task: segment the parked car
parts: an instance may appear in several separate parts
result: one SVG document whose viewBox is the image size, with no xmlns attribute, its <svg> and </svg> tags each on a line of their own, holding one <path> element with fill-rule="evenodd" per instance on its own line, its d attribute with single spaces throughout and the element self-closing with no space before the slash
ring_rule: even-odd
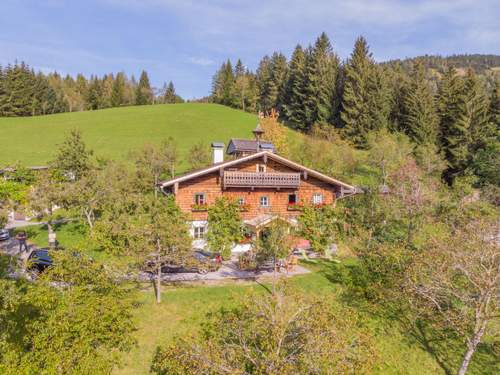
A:
<svg viewBox="0 0 500 375">
<path fill-rule="evenodd" d="M 178 265 L 164 265 L 162 268 L 162 272 L 167 273 L 194 273 L 205 274 L 216 271 L 221 267 L 222 262 L 219 254 L 208 253 L 201 251 L 194 251 L 192 255 L 186 260 L 185 264 L 177 266 Z"/>
<path fill-rule="evenodd" d="M 56 250 L 64 250 L 64 247 L 58 247 L 51 249 L 47 247 L 41 247 L 41 248 L 33 250 L 28 257 L 28 269 L 35 271 L 41 272 L 48 267 L 52 266 L 53 262 L 51 255 L 50 257 L 50 252 Z M 81 253 L 75 252 L 72 255 L 75 257 L 79 257 Z"/>
<path fill-rule="evenodd" d="M 0 241 L 4 241 L 9 239 L 10 238 L 10 234 L 9 230 L 5 229 L 0 229 Z"/>
<path fill-rule="evenodd" d="M 32 251 L 28 258 L 28 269 L 36 271 L 41 272 L 53 264 L 53 260 L 50 256 L 48 248 L 41 248 Z"/>
</svg>

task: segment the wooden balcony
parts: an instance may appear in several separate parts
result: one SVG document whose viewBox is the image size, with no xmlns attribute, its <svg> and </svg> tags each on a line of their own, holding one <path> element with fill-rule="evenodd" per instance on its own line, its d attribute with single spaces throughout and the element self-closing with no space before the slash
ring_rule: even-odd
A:
<svg viewBox="0 0 500 375">
<path fill-rule="evenodd" d="M 300 184 L 300 173 L 260 173 L 238 172 L 232 172 L 228 171 L 223 173 L 223 187 L 226 188 L 234 187 L 257 188 L 298 188 Z"/>
</svg>

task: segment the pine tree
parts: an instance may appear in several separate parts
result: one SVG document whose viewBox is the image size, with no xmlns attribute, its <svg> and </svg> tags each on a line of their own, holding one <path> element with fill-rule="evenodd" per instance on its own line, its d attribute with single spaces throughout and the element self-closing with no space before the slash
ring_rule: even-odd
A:
<svg viewBox="0 0 500 375">
<path fill-rule="evenodd" d="M 470 138 L 471 142 L 469 146 L 470 159 L 479 150 L 485 147 L 489 142 L 489 140 L 495 136 L 495 130 L 490 121 L 490 117 L 489 112 L 490 104 L 486 93 L 484 87 L 475 74 L 471 69 L 468 69 L 464 82 L 464 92 L 466 103 L 466 116 L 469 123 Z"/>
<path fill-rule="evenodd" d="M 293 53 L 290 63 L 288 79 L 285 88 L 285 92 L 282 107 L 281 115 L 285 118 L 286 122 L 298 129 L 306 130 L 306 116 L 304 102 L 306 97 L 305 86 L 305 75 L 306 57 L 303 49 L 301 45 L 297 45 Z"/>
<path fill-rule="evenodd" d="M 276 99 L 275 94 L 277 93 L 277 89 L 275 85 L 275 81 L 273 80 L 272 75 L 271 59 L 266 54 L 260 62 L 257 71 L 257 83 L 259 92 L 258 109 L 263 112 L 268 112 L 272 109 L 275 104 Z"/>
<path fill-rule="evenodd" d="M 4 102 L 0 104 L 2 112 L 4 116 L 28 116 L 33 114 L 33 106 L 38 104 L 34 102 L 35 75 L 25 63 L 17 64 L 17 63 L 13 66 L 8 65 L 4 73 L 4 89 L 6 93 Z"/>
<path fill-rule="evenodd" d="M 87 89 L 86 101 L 87 109 L 96 110 L 102 108 L 102 83 L 99 78 L 95 76 L 91 76 Z"/>
<path fill-rule="evenodd" d="M 111 99 L 111 105 L 114 107 L 118 107 L 125 103 L 124 97 L 125 95 L 125 77 L 124 73 L 120 72 L 118 72 L 114 80 L 112 88 Z"/>
<path fill-rule="evenodd" d="M 491 126 L 493 127 L 497 133 L 497 135 L 500 130 L 500 79 L 496 79 L 491 95 L 490 102 L 489 114 Z"/>
<path fill-rule="evenodd" d="M 242 59 L 238 59 L 234 69 L 234 75 L 236 79 L 244 75 L 245 73 L 245 68 L 241 60 Z"/>
<path fill-rule="evenodd" d="M 172 81 L 171 80 L 166 88 L 164 95 L 164 103 L 171 104 L 173 104 L 177 102 L 177 96 L 176 94 L 174 85 Z"/>
<path fill-rule="evenodd" d="M 270 97 L 270 102 L 274 104 L 272 104 L 272 109 L 280 110 L 284 100 L 284 96 L 286 81 L 288 73 L 288 69 L 287 60 L 285 56 L 281 53 L 274 52 L 271 58 L 271 64 L 270 68 L 271 72 L 271 80 L 273 81 L 273 85 L 271 86 Z"/>
<path fill-rule="evenodd" d="M 345 67 L 345 80 L 342 105 L 341 119 L 343 123 L 343 134 L 351 141 L 355 144 L 362 147 L 366 145 L 367 137 L 368 133 L 374 130 L 379 130 L 387 125 L 389 110 L 389 98 L 387 85 L 382 69 L 377 66 L 373 60 L 366 41 L 362 36 L 356 40 L 354 50 L 350 59 Z"/>
<path fill-rule="evenodd" d="M 308 129 L 315 123 L 328 122 L 333 118 L 333 106 L 336 80 L 337 78 L 339 61 L 337 56 L 333 52 L 331 44 L 327 35 L 323 32 L 316 41 L 314 47 L 310 49 L 306 59 L 305 78 L 305 104 L 306 124 Z"/>
<path fill-rule="evenodd" d="M 108 108 L 112 106 L 112 99 L 113 93 L 114 79 L 113 74 L 108 74 L 103 76 L 102 81 L 102 108 Z"/>
<path fill-rule="evenodd" d="M 232 65 L 230 60 L 227 60 L 226 64 L 223 66 L 222 73 L 222 104 L 233 107 L 236 101 L 234 92 L 234 88 L 235 80 Z"/>
<path fill-rule="evenodd" d="M 427 80 L 424 65 L 419 61 L 414 64 L 410 75 L 410 79 L 407 86 L 404 90 L 402 104 L 402 122 L 399 127 L 417 144 L 434 144 L 437 142 L 438 120 L 435 105 L 434 96 Z"/>
<path fill-rule="evenodd" d="M 140 77 L 139 82 L 136 89 L 136 105 L 147 105 L 153 103 L 153 93 L 147 72 L 143 70 Z"/>
<path fill-rule="evenodd" d="M 439 134 L 440 146 L 449 166 L 445 171 L 443 177 L 451 185 L 456 177 L 463 174 L 466 168 L 469 154 L 468 149 L 470 141 L 470 122 L 467 115 L 466 99 L 464 93 L 464 82 L 456 73 L 455 69 L 450 67 L 445 73 L 440 84 L 438 94 Z"/>
<path fill-rule="evenodd" d="M 5 80 L 5 76 L 4 71 L 2 66 L 0 64 L 0 117 L 4 116 L 3 109 L 4 104 L 2 103 L 6 103 L 7 99 L 7 93 L 5 85 L 6 85 Z"/>
</svg>

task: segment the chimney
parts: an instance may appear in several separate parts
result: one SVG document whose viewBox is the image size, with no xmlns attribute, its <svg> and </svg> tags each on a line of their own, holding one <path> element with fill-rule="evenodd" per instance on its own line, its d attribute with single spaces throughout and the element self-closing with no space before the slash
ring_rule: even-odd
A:
<svg viewBox="0 0 500 375">
<path fill-rule="evenodd" d="M 260 123 L 258 123 L 255 129 L 252 131 L 255 137 L 257 146 L 257 152 L 261 151 L 260 150 L 260 144 L 261 138 L 264 133 L 264 131 L 261 126 Z"/>
<path fill-rule="evenodd" d="M 220 163 L 224 161 L 224 143 L 218 142 L 213 142 L 211 146 L 212 146 L 213 164 Z"/>
</svg>

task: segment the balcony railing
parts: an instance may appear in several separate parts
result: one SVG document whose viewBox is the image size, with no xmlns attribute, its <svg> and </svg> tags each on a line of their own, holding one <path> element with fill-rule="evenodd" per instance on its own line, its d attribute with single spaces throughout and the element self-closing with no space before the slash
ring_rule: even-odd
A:
<svg viewBox="0 0 500 375">
<path fill-rule="evenodd" d="M 224 172 L 223 183 L 224 188 L 231 187 L 267 188 L 298 188 L 300 184 L 300 173 L 260 173 L 238 172 L 231 172 Z"/>
</svg>

